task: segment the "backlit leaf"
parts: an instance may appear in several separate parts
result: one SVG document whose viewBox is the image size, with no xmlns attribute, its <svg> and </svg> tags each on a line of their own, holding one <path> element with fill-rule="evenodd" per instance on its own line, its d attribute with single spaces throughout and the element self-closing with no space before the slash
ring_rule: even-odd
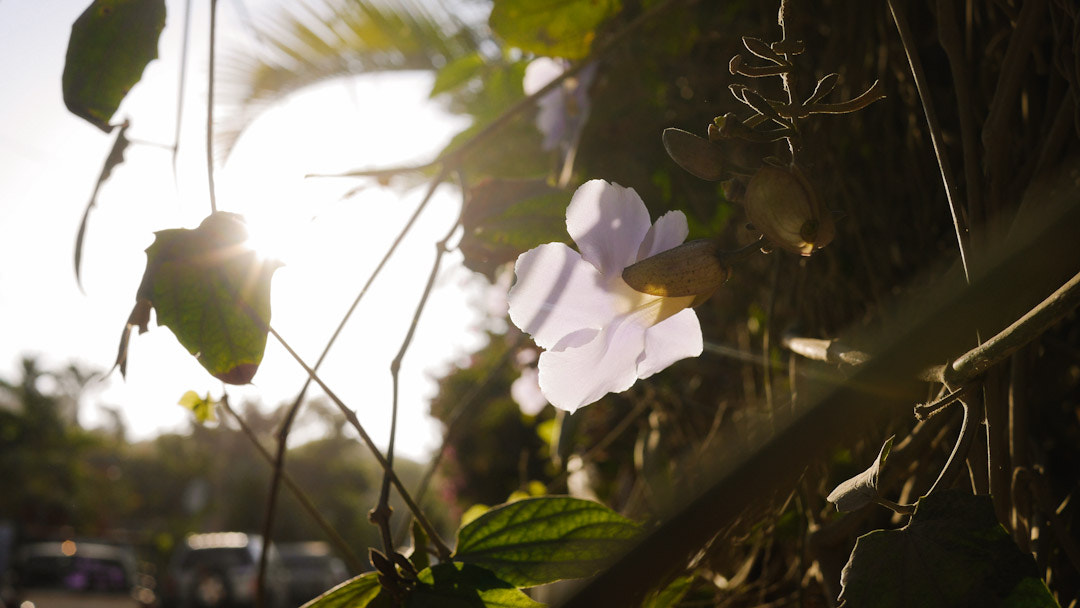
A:
<svg viewBox="0 0 1080 608">
<path fill-rule="evenodd" d="M 422 571 L 418 575 L 419 584 L 410 592 L 405 604 L 409 608 L 537 608 L 544 605 L 533 600 L 513 585 L 495 576 L 492 572 L 474 565 L 453 562 L 440 564 Z"/>
<path fill-rule="evenodd" d="M 543 2 L 532 0 L 496 0 L 489 21 L 490 28 L 510 45 L 540 55 L 578 59 L 587 55 L 599 25 L 620 10 L 620 0 L 559 0 Z"/>
<path fill-rule="evenodd" d="M 147 266 L 137 294 L 137 301 L 125 331 L 125 339 L 133 325 L 146 332 L 150 306 L 156 311 L 158 324 L 169 327 L 183 346 L 215 377 L 232 384 L 247 384 L 254 375 L 263 357 L 270 319 L 270 291 L 272 274 L 281 263 L 262 259 L 246 245 L 247 231 L 241 216 L 224 211 L 209 215 L 196 229 L 171 229 L 157 232 L 155 241 L 147 250 Z M 118 364 L 126 361 L 126 343 L 122 340 Z"/>
<path fill-rule="evenodd" d="M 379 595 L 382 589 L 375 572 L 369 572 L 348 580 L 325 592 L 316 598 L 304 604 L 302 608 L 371 608 L 392 606 L 393 604 L 386 594 Z"/>
<path fill-rule="evenodd" d="M 62 79 L 64 101 L 70 111 L 106 132 L 110 130 L 109 121 L 130 89 L 139 81 L 147 64 L 158 56 L 158 39 L 165 25 L 166 9 L 165 0 L 95 0 L 73 24 Z"/>
<path fill-rule="evenodd" d="M 197 421 L 201 424 L 216 421 L 215 407 L 216 403 L 211 399 L 209 393 L 204 397 L 200 396 L 196 391 L 188 390 L 179 400 L 178 404 L 192 411 Z"/>
<path fill-rule="evenodd" d="M 909 524 L 898 530 L 879 530 L 860 536 L 843 571 L 841 600 L 850 608 L 874 608 L 984 606 L 1047 608 L 1058 606 L 1042 581 L 1032 556 L 1021 551 L 996 519 L 991 498 L 987 495 L 974 496 L 962 490 L 946 490 L 920 499 Z"/>
<path fill-rule="evenodd" d="M 547 496 L 520 500 L 493 508 L 459 530 L 455 560 L 478 565 L 492 571 L 499 578 L 521 587 L 535 586 L 569 578 L 580 578 L 594 574 L 631 544 L 641 530 L 638 524 L 595 502 L 562 496 Z"/>
<path fill-rule="evenodd" d="M 828 495 L 827 500 L 835 504 L 838 511 L 843 512 L 853 511 L 873 502 L 878 495 L 877 489 L 880 469 L 885 462 L 891 449 L 894 436 L 887 439 L 882 446 L 877 457 L 871 465 L 861 473 L 841 483 Z"/>
</svg>

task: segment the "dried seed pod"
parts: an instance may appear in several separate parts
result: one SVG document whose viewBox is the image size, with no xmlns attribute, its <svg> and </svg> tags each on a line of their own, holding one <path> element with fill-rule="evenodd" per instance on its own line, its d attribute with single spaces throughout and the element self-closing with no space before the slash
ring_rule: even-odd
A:
<svg viewBox="0 0 1080 608">
<path fill-rule="evenodd" d="M 819 200 L 811 185 L 796 167 L 776 167 L 767 165 L 760 168 L 747 185 L 743 201 L 749 219 L 760 232 L 775 246 L 806 256 L 831 242 L 835 235 L 835 228 L 831 214 Z"/>
<path fill-rule="evenodd" d="M 730 277 L 730 269 L 722 260 L 723 253 L 714 240 L 704 239 L 689 242 L 642 260 L 624 269 L 622 277 L 631 288 L 647 294 L 666 297 L 709 296 Z"/>
<path fill-rule="evenodd" d="M 718 145 L 710 141 L 683 130 L 672 128 L 666 128 L 663 133 L 663 142 L 666 150 L 671 158 L 685 170 L 698 178 L 710 181 L 717 181 L 723 179 L 726 170 L 724 156 Z"/>
</svg>

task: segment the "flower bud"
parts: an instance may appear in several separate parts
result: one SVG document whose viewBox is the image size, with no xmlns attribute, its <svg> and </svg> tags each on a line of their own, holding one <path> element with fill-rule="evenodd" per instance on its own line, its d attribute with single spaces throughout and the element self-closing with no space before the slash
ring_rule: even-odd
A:
<svg viewBox="0 0 1080 608">
<path fill-rule="evenodd" d="M 835 227 L 830 213 L 819 200 L 810 184 L 796 167 L 784 168 L 765 165 L 760 168 L 747 185 L 743 201 L 749 221 L 775 246 L 806 256 L 831 242 L 835 235 Z"/>
<path fill-rule="evenodd" d="M 722 262 L 722 253 L 714 240 L 704 239 L 689 242 L 642 260 L 624 269 L 621 277 L 634 290 L 647 294 L 666 297 L 709 296 L 730 277 L 730 268 Z"/>
</svg>

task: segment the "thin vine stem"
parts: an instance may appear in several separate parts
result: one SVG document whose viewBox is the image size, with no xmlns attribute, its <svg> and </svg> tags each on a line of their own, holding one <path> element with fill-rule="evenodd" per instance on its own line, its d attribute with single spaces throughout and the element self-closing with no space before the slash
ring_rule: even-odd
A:
<svg viewBox="0 0 1080 608">
<path fill-rule="evenodd" d="M 215 48 L 217 0 L 210 0 L 210 20 L 209 43 L 208 76 L 207 109 L 206 136 L 206 152 L 210 207 L 212 213 L 217 213 L 216 194 L 214 175 L 213 132 L 214 83 Z"/>
<path fill-rule="evenodd" d="M 434 527 L 424 514 L 393 470 L 387 460 L 366 431 L 353 410 L 349 408 L 271 325 L 263 323 L 267 330 L 286 350 L 345 416 L 347 420 L 359 434 L 363 442 L 389 477 L 391 482 L 434 545 L 439 556 L 444 561 L 449 559 L 451 552 Z M 249 311 L 253 317 L 258 318 L 253 312 Z"/>
<path fill-rule="evenodd" d="M 365 568 L 364 562 L 353 552 L 349 545 L 329 522 L 324 518 L 310 498 L 288 473 L 283 473 L 282 479 L 286 487 L 291 491 L 302 507 L 320 528 L 354 573 L 362 572 Z M 232 407 L 229 403 L 227 393 L 220 402 L 223 408 L 237 423 L 243 432 L 266 462 L 270 465 L 274 465 L 274 458 L 262 444 L 254 431 Z"/>
<path fill-rule="evenodd" d="M 961 259 L 962 266 L 966 282 L 970 284 L 969 258 L 965 236 L 967 230 L 960 212 L 955 178 L 948 158 L 930 91 L 906 16 L 897 6 L 897 0 L 888 0 L 889 9 L 898 31 L 924 112 L 947 198 Z"/>
<path fill-rule="evenodd" d="M 286 457 L 288 436 L 296 416 L 312 381 L 312 377 L 308 376 L 288 411 L 278 433 L 276 454 L 264 521 L 263 533 L 268 542 L 264 544 L 259 567 L 259 579 L 265 578 L 266 564 L 266 555 L 276 511 L 276 502 L 284 472 L 284 464 Z M 318 370 L 354 312 L 365 295 L 431 200 L 435 191 L 445 178 L 446 172 L 440 172 L 432 181 L 422 200 L 405 224 L 366 281 L 341 319 L 313 366 L 313 370 Z"/>
<path fill-rule="evenodd" d="M 386 457 L 387 463 L 379 500 L 371 515 L 372 520 L 378 525 L 383 535 L 384 546 L 387 555 L 392 555 L 394 547 L 390 525 L 391 510 L 389 504 L 390 476 L 393 465 L 399 402 L 399 375 L 401 364 L 415 334 L 419 321 L 435 283 L 443 257 L 448 250 L 447 244 L 453 236 L 461 222 L 461 217 L 466 207 L 466 201 L 462 200 L 461 211 L 445 235 L 435 246 L 436 255 L 423 292 L 414 312 L 409 328 L 396 355 L 390 365 L 392 380 L 392 397 L 391 426 Z M 459 173 L 459 182 L 464 198 L 466 190 L 464 177 Z"/>
</svg>

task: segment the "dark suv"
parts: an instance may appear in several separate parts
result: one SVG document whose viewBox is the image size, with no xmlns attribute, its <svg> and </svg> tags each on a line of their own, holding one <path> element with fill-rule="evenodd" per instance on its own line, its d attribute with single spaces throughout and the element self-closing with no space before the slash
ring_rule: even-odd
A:
<svg viewBox="0 0 1080 608">
<path fill-rule="evenodd" d="M 261 536 L 234 532 L 192 534 L 174 554 L 169 567 L 170 605 L 180 608 L 228 608 L 252 606 L 255 602 L 258 564 L 263 545 Z M 268 554 L 265 595 L 267 607 L 285 608 L 287 595 L 287 575 L 276 549 L 271 545 Z"/>
</svg>

